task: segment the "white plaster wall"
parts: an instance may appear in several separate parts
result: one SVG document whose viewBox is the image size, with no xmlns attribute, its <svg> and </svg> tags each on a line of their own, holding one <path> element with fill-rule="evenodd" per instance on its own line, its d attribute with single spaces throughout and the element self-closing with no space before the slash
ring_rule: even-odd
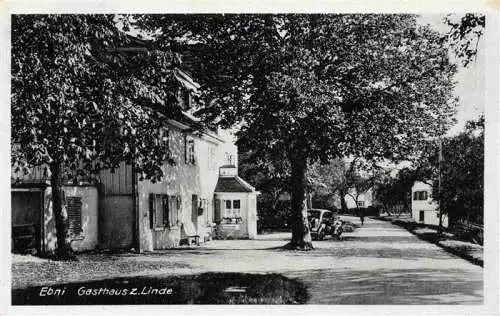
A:
<svg viewBox="0 0 500 316">
<path fill-rule="evenodd" d="M 83 239 L 73 241 L 71 245 L 74 251 L 80 251 L 91 250 L 95 248 L 98 242 L 98 189 L 92 186 L 64 186 L 64 190 L 66 197 L 77 196 L 82 198 L 82 208 L 81 212 L 82 216 L 82 233 Z M 52 251 L 56 249 L 57 241 L 55 226 L 55 220 L 53 212 L 52 203 L 51 187 L 48 187 L 45 191 L 44 196 L 45 206 L 44 204 L 45 214 L 44 218 L 45 230 L 45 246 L 46 251 Z"/>
<path fill-rule="evenodd" d="M 424 224 L 433 225 L 439 225 L 438 208 L 438 203 L 432 199 L 432 182 L 427 183 L 416 181 L 412 187 L 411 193 L 412 205 L 412 216 L 415 222 L 419 222 L 420 216 L 419 218 L 420 211 L 424 211 Z M 414 192 L 419 191 L 427 191 L 427 200 L 414 200 Z M 445 214 L 443 217 L 443 226 L 446 227 L 448 226 L 448 218 Z"/>
<path fill-rule="evenodd" d="M 419 221 L 419 215 L 420 211 L 413 211 L 412 214 L 413 219 L 418 223 L 421 223 L 429 225 L 433 225 L 438 226 L 439 224 L 438 210 L 421 210 L 424 211 L 424 220 L 423 222 Z M 443 218 L 443 222 L 442 223 L 443 227 L 448 227 L 448 216 L 444 214 Z"/>
<path fill-rule="evenodd" d="M 416 182 L 412 187 L 411 193 L 412 205 L 412 213 L 416 212 L 418 217 L 418 211 L 422 210 L 427 211 L 432 211 L 436 210 L 438 206 L 437 202 L 432 199 L 432 185 L 421 182 Z M 414 192 L 419 191 L 427 191 L 427 200 L 414 200 Z"/>
<path fill-rule="evenodd" d="M 248 235 L 249 239 L 255 239 L 257 235 L 257 207 L 256 209 L 257 202 L 257 198 L 256 194 L 249 194 L 248 203 L 249 201 L 247 214 L 248 222 Z"/>
<path fill-rule="evenodd" d="M 199 199 L 207 199 L 207 209 L 203 211 L 208 213 L 210 222 L 213 217 L 213 196 L 218 177 L 218 172 L 224 157 L 220 150 L 220 142 L 208 136 L 194 137 L 196 161 L 195 165 L 185 163 L 185 154 L 184 133 L 178 128 L 170 127 L 170 146 L 176 165 L 163 165 L 164 180 L 154 183 L 148 180 L 138 182 L 139 223 L 141 251 L 151 251 L 155 248 L 170 248 L 178 246 L 181 236 L 180 223 L 178 228 L 166 229 L 161 232 L 153 232 L 150 227 L 149 210 L 149 193 L 176 195 L 181 195 L 181 208 L 179 212 L 179 222 L 185 222 L 192 221 L 191 215 L 192 209 L 192 195 L 197 194 Z M 202 236 L 208 231 L 206 214 L 198 216 L 197 223 L 193 223 L 198 229 L 198 234 Z M 215 148 L 214 166 L 210 166 L 209 159 L 209 147 Z M 157 239 L 153 243 L 153 237 Z"/>
</svg>

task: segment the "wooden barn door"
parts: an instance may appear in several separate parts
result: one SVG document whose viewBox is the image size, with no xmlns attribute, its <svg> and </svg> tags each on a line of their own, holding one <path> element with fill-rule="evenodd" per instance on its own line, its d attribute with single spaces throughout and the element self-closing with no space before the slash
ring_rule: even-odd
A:
<svg viewBox="0 0 500 316">
<path fill-rule="evenodd" d="M 23 253 L 35 250 L 38 254 L 42 249 L 42 243 L 41 232 L 42 234 L 41 220 L 43 215 L 42 198 L 42 191 L 12 191 L 11 196 L 12 202 L 11 207 L 12 221 L 12 251 Z"/>
</svg>

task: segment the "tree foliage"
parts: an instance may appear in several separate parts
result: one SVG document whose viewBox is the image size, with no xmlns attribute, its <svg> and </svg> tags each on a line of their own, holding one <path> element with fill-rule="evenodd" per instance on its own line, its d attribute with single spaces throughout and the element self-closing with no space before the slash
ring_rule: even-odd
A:
<svg viewBox="0 0 500 316">
<path fill-rule="evenodd" d="M 62 189 L 64 179 L 88 179 L 88 175 L 102 169 L 117 167 L 121 161 L 133 161 L 136 171 L 153 180 L 158 180 L 163 176 L 162 165 L 164 161 L 172 162 L 167 148 L 158 145 L 160 126 L 166 118 L 175 117 L 179 111 L 175 106 L 174 57 L 171 53 L 149 48 L 146 42 L 137 43 L 118 28 L 116 17 L 111 15 L 13 15 L 12 20 L 12 79 L 11 83 L 12 163 L 14 169 L 28 171 L 35 166 L 47 166 L 50 171 L 53 205 L 56 225 L 58 256 L 64 259 L 71 258 L 65 214 L 63 210 Z"/>
<path fill-rule="evenodd" d="M 350 163 L 349 169 L 347 171 L 344 178 L 344 184 L 346 195 L 353 199 L 358 209 L 358 201 L 361 194 L 366 194 L 369 190 L 374 188 L 384 177 L 386 174 L 385 170 L 376 164 L 355 157 Z M 346 196 L 342 197 L 346 199 Z"/>
<path fill-rule="evenodd" d="M 459 18 L 455 15 L 447 15 L 444 20 L 446 24 L 450 27 L 448 34 L 448 40 L 457 57 L 461 60 L 464 67 L 468 66 L 471 61 L 475 60 L 477 54 L 477 50 L 480 38 L 483 35 L 486 21 L 484 14 L 478 14 L 468 13 Z"/>
<path fill-rule="evenodd" d="M 158 179 L 162 176 L 161 163 L 170 158 L 169 153 L 162 146 L 156 146 L 159 135 L 159 127 L 164 119 L 175 115 L 174 98 L 173 55 L 158 50 L 148 49 L 146 44 L 136 53 L 122 53 L 119 48 L 138 45 L 116 26 L 116 17 L 109 15 L 14 15 L 12 21 L 12 95 L 11 102 L 12 124 L 13 164 L 26 170 L 32 166 L 55 163 L 63 163 L 67 178 L 80 177 L 104 168 L 115 168 L 121 161 L 134 159 L 138 171 L 150 178 Z"/>
<path fill-rule="evenodd" d="M 359 157 L 355 157 L 350 159 L 336 159 L 332 160 L 327 164 L 316 163 L 308 168 L 308 174 L 312 189 L 316 195 L 325 195 L 338 197 L 343 211 L 347 211 L 346 198 L 351 199 L 357 204 L 358 200 L 361 195 L 366 193 L 380 182 L 386 173 L 385 169 L 381 167 L 374 161 L 368 161 Z"/>
<path fill-rule="evenodd" d="M 193 48 L 202 66 L 192 69 L 202 83 L 208 101 L 202 112 L 207 117 L 226 127 L 241 122 L 240 144 L 247 143 L 257 150 L 264 150 L 276 157 L 288 158 L 291 151 L 300 152 L 313 160 L 335 156 L 345 156 L 349 153 L 359 156 L 380 156 L 401 157 L 404 149 L 418 136 L 438 135 L 452 122 L 451 115 L 455 105 L 451 99 L 452 77 L 455 67 L 449 63 L 441 38 L 429 28 L 417 26 L 415 17 L 406 15 L 314 15 L 293 14 L 289 15 L 251 15 L 145 16 L 140 24 L 148 26 L 150 31 L 162 31 L 157 41 L 170 44 L 174 38 L 183 43 L 197 43 L 198 48 Z"/>
<path fill-rule="evenodd" d="M 393 210 L 397 210 L 397 212 L 411 212 L 411 190 L 415 181 L 427 181 L 428 176 L 423 176 L 420 169 L 414 169 L 406 167 L 398 171 L 398 172 L 394 177 L 388 176 L 383 178 L 376 186 L 376 199 L 383 209 L 390 214 Z"/>
<path fill-rule="evenodd" d="M 484 203 L 484 116 L 475 121 L 469 121 L 466 126 L 465 131 L 454 137 L 447 139 L 443 142 L 442 155 L 440 189 L 436 180 L 434 183 L 433 190 L 434 198 L 438 200 L 440 204 L 440 209 L 443 214 L 448 214 L 451 220 L 463 220 L 480 223 L 483 221 Z"/>
<path fill-rule="evenodd" d="M 401 169 L 394 178 L 389 177 L 377 186 L 377 199 L 385 206 L 390 207 L 400 203 L 411 209 L 411 189 L 415 181 L 422 181 L 433 185 L 433 199 L 440 203 L 440 212 L 448 215 L 451 221 L 462 220 L 474 222 L 482 222 L 483 215 L 484 173 L 484 116 L 478 119 L 467 122 L 465 130 L 457 136 L 449 137 L 423 142 L 420 154 L 414 158 L 411 167 Z"/>
<path fill-rule="evenodd" d="M 253 14 L 226 14 L 222 15 L 170 15 L 137 17 L 137 25 L 155 35 L 158 42 L 171 47 L 173 42 L 195 55 L 201 66 L 193 68 L 193 73 L 201 81 L 205 95 L 205 105 L 200 112 L 205 118 L 222 126 L 241 125 L 237 142 L 245 147 L 264 152 L 274 160 L 290 162 L 292 205 L 295 223 L 291 243 L 306 248 L 310 246 L 304 203 L 307 165 L 319 160 L 325 163 L 334 158 L 353 156 L 371 159 L 381 158 L 402 159 L 412 150 L 415 139 L 443 134 L 451 123 L 455 104 L 452 98 L 453 76 L 457 68 L 449 62 L 442 38 L 428 27 L 419 27 L 413 15 L 374 15 L 346 14 L 342 15 L 300 14 L 257 15 Z"/>
</svg>

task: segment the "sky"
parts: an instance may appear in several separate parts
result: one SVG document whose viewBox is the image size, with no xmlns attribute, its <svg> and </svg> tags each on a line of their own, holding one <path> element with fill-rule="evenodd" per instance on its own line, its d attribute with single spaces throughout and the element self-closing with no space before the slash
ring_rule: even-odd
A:
<svg viewBox="0 0 500 316">
<path fill-rule="evenodd" d="M 463 129 L 466 121 L 478 118 L 480 114 L 484 113 L 485 95 L 485 73 L 484 69 L 485 65 L 485 41 L 483 37 L 479 42 L 476 60 L 470 63 L 466 68 L 459 64 L 457 73 L 455 77 L 456 82 L 455 93 L 459 98 L 459 103 L 457 115 L 457 124 L 451 128 L 447 135 L 451 136 L 460 133 Z M 429 14 L 420 16 L 419 23 L 424 24 L 429 24 L 434 30 L 445 33 L 448 29 L 447 25 L 443 23 L 444 14 Z"/>
</svg>

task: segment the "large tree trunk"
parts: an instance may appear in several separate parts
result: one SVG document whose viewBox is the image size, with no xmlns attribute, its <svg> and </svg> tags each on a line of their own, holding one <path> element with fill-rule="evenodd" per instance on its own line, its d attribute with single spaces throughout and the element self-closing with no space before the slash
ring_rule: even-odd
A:
<svg viewBox="0 0 500 316">
<path fill-rule="evenodd" d="M 271 203 L 272 210 L 275 211 L 278 204 L 281 192 L 280 190 L 277 190 L 271 193 L 272 198 Z"/>
<path fill-rule="evenodd" d="M 291 198 L 292 220 L 292 240 L 286 247 L 291 249 L 304 250 L 309 250 L 313 249 L 312 241 L 310 233 L 310 229 L 307 217 L 307 202 L 305 189 L 306 187 L 306 172 L 307 168 L 306 159 L 292 159 L 291 164 Z"/>
<path fill-rule="evenodd" d="M 439 220 L 438 233 L 439 235 L 442 234 L 443 230 L 443 215 L 441 211 L 441 207 L 439 205 Z"/>
<path fill-rule="evenodd" d="M 344 189 L 340 189 L 339 192 L 340 196 L 341 208 L 342 213 L 344 213 L 344 214 L 348 212 L 347 204 L 345 200 L 346 192 L 345 193 Z"/>
<path fill-rule="evenodd" d="M 67 237 L 68 233 L 67 220 L 67 216 L 63 210 L 63 186 L 62 167 L 62 163 L 50 163 L 51 177 L 52 199 L 53 212 L 55 220 L 57 243 L 56 258 L 62 260 L 74 260 L 76 257 L 72 250 Z"/>
<path fill-rule="evenodd" d="M 310 192 L 308 193 L 307 194 L 307 209 L 312 209 L 312 198 L 313 194 Z"/>
</svg>

